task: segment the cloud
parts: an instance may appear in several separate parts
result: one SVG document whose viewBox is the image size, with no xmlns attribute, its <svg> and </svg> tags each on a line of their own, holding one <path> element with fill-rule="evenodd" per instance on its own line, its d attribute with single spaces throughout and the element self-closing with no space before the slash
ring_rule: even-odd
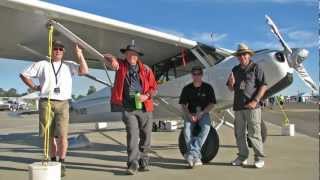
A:
<svg viewBox="0 0 320 180">
<path fill-rule="evenodd" d="M 207 44 L 216 43 L 224 39 L 228 36 L 226 33 L 221 34 L 217 33 L 205 32 L 201 32 L 203 33 L 193 33 L 191 37 L 190 38 L 197 41 L 204 43 L 209 43 Z"/>
<path fill-rule="evenodd" d="M 317 37 L 316 33 L 310 32 L 311 31 L 296 30 L 297 31 L 293 31 L 288 33 L 288 37 L 292 39 L 293 40 L 302 40 L 300 39 L 307 40 L 312 40 L 317 38 Z"/>
<path fill-rule="evenodd" d="M 285 41 L 287 42 L 290 47 L 295 48 L 313 48 L 318 46 L 318 39 L 317 32 L 315 32 L 304 30 L 296 30 L 293 28 L 286 28 L 288 32 L 284 33 L 280 30 L 281 31 Z M 266 48 L 271 49 L 281 49 L 282 47 L 278 40 L 273 36 L 268 36 L 271 37 L 269 41 L 259 41 L 251 42 L 247 43 L 250 44 L 252 48 L 257 49 L 262 49 Z"/>
</svg>

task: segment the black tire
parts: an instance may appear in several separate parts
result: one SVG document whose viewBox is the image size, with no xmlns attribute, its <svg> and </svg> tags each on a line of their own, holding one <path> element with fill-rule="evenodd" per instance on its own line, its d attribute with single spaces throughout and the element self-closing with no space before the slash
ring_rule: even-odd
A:
<svg viewBox="0 0 320 180">
<path fill-rule="evenodd" d="M 219 136 L 216 130 L 211 126 L 208 136 L 201 150 L 202 158 L 203 159 L 201 159 L 203 163 L 207 163 L 211 161 L 217 154 L 219 149 Z M 186 145 L 184 136 L 184 132 L 182 129 L 179 136 L 179 148 L 182 155 L 183 156 L 186 152 Z M 200 127 L 198 126 L 196 126 L 195 131 L 194 129 L 193 135 L 197 135 L 199 133 Z"/>
<path fill-rule="evenodd" d="M 265 143 L 267 139 L 267 127 L 264 121 L 262 119 L 261 124 L 261 132 L 262 142 Z M 248 144 L 249 147 L 252 148 L 252 144 L 249 138 L 247 138 Z"/>
</svg>

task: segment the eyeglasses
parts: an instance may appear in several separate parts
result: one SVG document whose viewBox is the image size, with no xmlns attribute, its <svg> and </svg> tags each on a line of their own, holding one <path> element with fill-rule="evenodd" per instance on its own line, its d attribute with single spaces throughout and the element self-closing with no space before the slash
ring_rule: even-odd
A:
<svg viewBox="0 0 320 180">
<path fill-rule="evenodd" d="M 52 49 L 55 51 L 64 51 L 64 48 L 60 47 L 57 47 Z"/>
</svg>

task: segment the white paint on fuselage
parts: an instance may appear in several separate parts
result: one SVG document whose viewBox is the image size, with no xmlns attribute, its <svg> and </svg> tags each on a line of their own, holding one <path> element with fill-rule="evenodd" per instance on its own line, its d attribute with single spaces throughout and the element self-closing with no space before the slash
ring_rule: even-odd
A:
<svg viewBox="0 0 320 180">
<path fill-rule="evenodd" d="M 229 91 L 226 85 L 227 79 L 233 67 L 239 64 L 238 58 L 234 57 L 229 57 L 222 62 L 216 65 L 209 68 L 205 69 L 204 74 L 204 81 L 212 85 L 214 89 L 217 101 L 215 108 L 231 107 L 233 103 L 233 92 Z M 252 60 L 256 63 L 262 68 L 265 73 L 266 80 L 269 88 L 278 83 L 282 79 L 289 73 L 292 73 L 293 71 L 286 62 L 281 62 L 277 61 L 274 57 L 276 51 L 272 51 L 268 53 L 263 53 L 253 56 Z M 186 75 L 178 78 L 161 85 L 160 86 L 158 95 L 166 97 L 179 97 L 181 91 L 184 86 L 191 82 L 191 74 Z"/>
</svg>

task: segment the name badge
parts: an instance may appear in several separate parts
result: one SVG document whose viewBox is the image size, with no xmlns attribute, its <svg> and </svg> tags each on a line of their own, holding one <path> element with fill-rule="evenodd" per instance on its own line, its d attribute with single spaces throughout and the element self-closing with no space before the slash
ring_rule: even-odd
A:
<svg viewBox="0 0 320 180">
<path fill-rule="evenodd" d="M 59 94 L 60 92 L 60 88 L 58 87 L 56 88 L 54 88 L 54 93 Z"/>
<path fill-rule="evenodd" d="M 244 90 L 246 86 L 246 85 L 245 81 L 241 81 L 240 86 L 240 88 L 239 86 L 240 90 Z"/>
</svg>

